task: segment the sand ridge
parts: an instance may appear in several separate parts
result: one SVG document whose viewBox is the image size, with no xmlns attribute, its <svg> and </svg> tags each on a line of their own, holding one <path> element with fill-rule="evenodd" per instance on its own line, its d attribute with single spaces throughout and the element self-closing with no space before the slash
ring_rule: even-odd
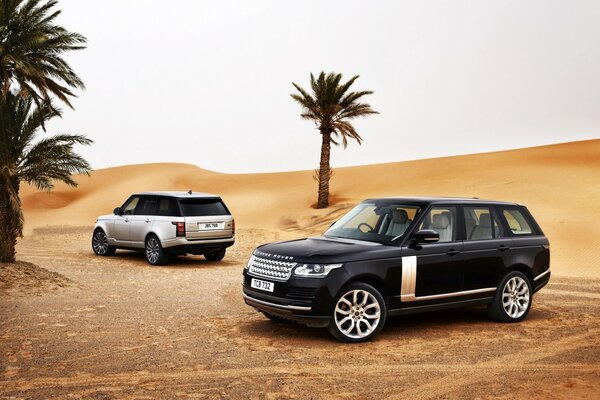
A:
<svg viewBox="0 0 600 400">
<path fill-rule="evenodd" d="M 134 165 L 97 170 L 89 177 L 77 177 L 80 187 L 73 189 L 59 184 L 53 193 L 40 193 L 35 188 L 24 186 L 22 192 L 27 234 L 37 227 L 57 225 L 92 225 L 98 215 L 109 213 L 134 191 L 167 190 L 192 190 L 221 194 L 233 212 L 238 227 L 294 232 L 298 234 L 320 233 L 354 204 L 368 197 L 389 196 L 432 195 L 476 197 L 517 202 L 527 205 L 551 241 L 553 271 L 561 275 L 600 277 L 600 225 L 593 222 L 600 214 L 600 139 L 504 151 L 336 169 L 331 183 L 332 207 L 319 211 L 312 207 L 316 198 L 316 184 L 312 178 L 312 171 L 253 174 L 224 174 L 199 168 L 193 165 L 169 163 Z"/>
</svg>

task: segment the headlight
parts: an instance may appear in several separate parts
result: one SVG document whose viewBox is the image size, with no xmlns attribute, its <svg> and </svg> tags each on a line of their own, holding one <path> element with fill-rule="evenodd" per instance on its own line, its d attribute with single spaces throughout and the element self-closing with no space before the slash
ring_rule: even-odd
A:
<svg viewBox="0 0 600 400">
<path fill-rule="evenodd" d="M 329 272 L 335 269 L 339 268 L 343 266 L 343 264 L 301 264 L 294 268 L 293 272 L 294 276 L 305 277 L 323 278 L 327 276 Z"/>
<path fill-rule="evenodd" d="M 255 258 L 254 254 L 253 256 L 252 254 L 248 261 L 246 265 L 245 264 L 245 269 L 248 269 L 252 264 Z"/>
</svg>

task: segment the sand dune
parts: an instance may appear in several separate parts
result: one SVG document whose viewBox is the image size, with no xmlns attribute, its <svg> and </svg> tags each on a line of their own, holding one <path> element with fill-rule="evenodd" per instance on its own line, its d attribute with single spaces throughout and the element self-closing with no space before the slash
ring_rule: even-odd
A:
<svg viewBox="0 0 600 400">
<path fill-rule="evenodd" d="M 23 186 L 22 197 L 26 220 L 26 236 L 35 228 L 50 225 L 92 225 L 97 215 L 110 213 L 113 208 L 120 205 L 131 192 L 146 190 L 189 190 L 210 192 L 222 195 L 234 214 L 239 227 L 289 231 L 300 236 L 321 231 L 353 204 L 368 197 L 402 195 L 440 195 L 476 197 L 519 202 L 528 206 L 550 239 L 552 250 L 552 267 L 556 274 L 570 276 L 600 276 L 600 225 L 595 222 L 600 215 L 600 139 L 506 151 L 336 169 L 331 185 L 333 204 L 328 210 L 316 210 L 311 206 L 316 198 L 316 185 L 312 178 L 312 171 L 260 174 L 225 174 L 204 170 L 192 165 L 167 163 L 125 166 L 94 171 L 90 177 L 78 177 L 79 187 L 74 189 L 59 184 L 53 193 L 41 193 L 31 187 Z"/>
</svg>

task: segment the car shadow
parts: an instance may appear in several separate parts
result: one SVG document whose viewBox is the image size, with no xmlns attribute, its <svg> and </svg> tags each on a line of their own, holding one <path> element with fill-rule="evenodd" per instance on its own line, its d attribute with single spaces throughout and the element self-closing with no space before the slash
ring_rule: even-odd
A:
<svg viewBox="0 0 600 400">
<path fill-rule="evenodd" d="M 223 267 L 242 266 L 239 262 L 227 259 L 227 255 L 223 260 L 216 262 L 208 261 L 202 256 L 193 255 L 183 256 L 170 256 L 168 264 L 160 266 L 152 266 L 146 261 L 144 251 L 126 250 L 117 250 L 116 254 L 110 258 L 118 260 L 118 259 L 125 260 L 131 263 L 154 268 L 192 268 Z"/>
<path fill-rule="evenodd" d="M 386 340 L 396 340 L 402 338 L 418 338 L 431 337 L 432 333 L 439 329 L 439 335 L 447 335 L 454 330 L 458 332 L 471 332 L 474 336 L 484 331 L 494 331 L 500 326 L 506 326 L 508 331 L 528 323 L 551 318 L 553 313 L 545 309 L 532 309 L 526 319 L 518 324 L 505 324 L 491 320 L 488 316 L 485 305 L 476 307 L 450 309 L 414 314 L 388 317 L 382 330 L 373 341 Z M 270 321 L 265 316 L 264 320 L 248 321 L 242 328 L 246 334 L 263 338 L 267 340 L 272 340 L 274 334 L 281 337 L 285 337 L 286 343 L 290 341 L 300 341 L 305 344 L 325 341 L 340 343 L 328 333 L 327 329 L 312 328 L 296 323 L 278 323 Z"/>
</svg>

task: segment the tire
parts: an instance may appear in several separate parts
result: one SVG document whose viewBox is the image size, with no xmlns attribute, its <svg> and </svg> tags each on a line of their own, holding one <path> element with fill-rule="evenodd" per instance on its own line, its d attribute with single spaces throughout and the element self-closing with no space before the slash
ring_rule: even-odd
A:
<svg viewBox="0 0 600 400">
<path fill-rule="evenodd" d="M 207 261 L 216 262 L 221 261 L 224 257 L 226 253 L 226 249 L 222 249 L 215 252 L 209 253 L 204 254 L 204 256 Z"/>
<path fill-rule="evenodd" d="M 145 245 L 145 253 L 147 262 L 153 266 L 157 266 L 164 265 L 168 263 L 168 255 L 165 253 L 161 243 L 157 236 L 152 234 L 147 237 Z"/>
<path fill-rule="evenodd" d="M 329 331 L 338 341 L 354 343 L 367 341 L 376 336 L 383 327 L 385 323 L 387 311 L 386 305 L 384 299 L 377 289 L 365 283 L 357 282 L 350 285 L 341 290 L 340 294 L 336 299 L 330 322 L 328 328 Z"/>
<path fill-rule="evenodd" d="M 276 323 L 283 324 L 292 324 L 295 322 L 279 316 L 278 316 L 261 311 L 262 314 L 267 318 L 272 321 Z"/>
<path fill-rule="evenodd" d="M 528 278 L 522 273 L 518 271 L 511 271 L 505 276 L 497 290 L 494 299 L 492 303 L 488 305 L 488 313 L 491 318 L 496 321 L 508 323 L 520 322 L 527 316 L 532 304 L 532 288 Z"/>
<path fill-rule="evenodd" d="M 116 251 L 116 247 L 109 245 L 108 242 L 107 237 L 104 231 L 100 227 L 93 232 L 92 241 L 92 248 L 95 254 L 99 256 L 110 256 L 114 255 Z"/>
</svg>

